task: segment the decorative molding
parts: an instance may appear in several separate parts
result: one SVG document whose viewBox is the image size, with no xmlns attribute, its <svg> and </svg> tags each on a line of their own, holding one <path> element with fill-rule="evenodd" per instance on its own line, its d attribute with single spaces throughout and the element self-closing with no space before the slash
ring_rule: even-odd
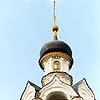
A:
<svg viewBox="0 0 100 100">
<path fill-rule="evenodd" d="M 71 61 L 70 64 L 71 66 L 73 62 L 73 60 L 68 54 L 61 52 L 51 52 L 46 54 L 41 58 L 40 58 L 39 62 L 41 67 L 43 68 L 41 69 L 44 69 L 42 63 L 43 65 L 43 62 L 47 60 L 51 57 L 57 59 L 59 59 L 61 57 L 65 58 L 67 60 Z"/>
<path fill-rule="evenodd" d="M 36 85 L 35 84 L 30 82 L 31 81 L 28 81 L 24 90 L 21 96 L 20 100 L 31 100 L 35 98 L 36 98 L 36 97 L 38 93 L 41 88 Z"/>
<path fill-rule="evenodd" d="M 85 78 L 83 79 L 73 86 L 73 89 L 85 100 L 95 100 L 95 96 L 93 92 L 87 83 L 86 79 Z"/>
<path fill-rule="evenodd" d="M 42 78 L 42 85 L 44 86 L 48 84 L 52 81 L 55 76 L 59 78 L 60 81 L 66 84 L 71 85 L 73 84 L 73 80 L 71 75 L 70 75 L 65 72 L 52 72 L 46 75 Z"/>
<path fill-rule="evenodd" d="M 62 56 L 67 59 L 73 60 L 72 59 L 69 55 L 65 54 L 67 53 L 59 52 L 51 52 L 46 54 L 41 58 L 40 62 L 47 58 L 52 56 L 58 58 Z M 57 56 L 56 57 L 56 55 L 57 55 Z M 59 55 L 59 56 L 58 57 L 58 55 Z"/>
<path fill-rule="evenodd" d="M 50 93 L 55 92 L 55 93 L 58 92 L 64 92 L 62 93 L 66 94 L 67 99 L 70 100 L 74 97 L 74 96 L 78 96 L 78 95 L 72 87 L 72 86 L 69 85 L 63 82 L 55 75 L 52 80 L 52 81 L 49 82 L 49 83 L 42 87 L 42 88 L 39 93 L 40 93 L 40 98 L 44 100 L 48 100 L 46 98 Z M 70 94 L 72 97 L 72 98 L 70 98 Z"/>
</svg>

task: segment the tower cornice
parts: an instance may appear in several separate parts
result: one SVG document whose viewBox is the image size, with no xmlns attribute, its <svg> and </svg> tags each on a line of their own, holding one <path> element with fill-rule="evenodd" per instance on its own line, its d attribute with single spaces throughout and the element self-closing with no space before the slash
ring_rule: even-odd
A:
<svg viewBox="0 0 100 100">
<path fill-rule="evenodd" d="M 71 68 L 73 63 L 73 59 L 67 54 L 62 52 L 51 52 L 44 55 L 44 56 L 39 59 L 39 63 L 41 68 L 44 69 L 43 64 L 43 62 L 50 58 L 52 56 L 53 57 L 57 57 L 55 56 L 59 57 L 63 57 L 71 62 L 69 66 L 70 66 L 69 70 Z"/>
<path fill-rule="evenodd" d="M 73 80 L 72 76 L 65 72 L 61 72 L 57 71 L 59 72 L 51 72 L 44 76 L 42 78 L 41 82 L 43 86 L 44 86 L 50 83 L 54 78 L 54 77 L 58 77 L 60 81 L 71 86 L 72 86 L 73 82 Z"/>
</svg>

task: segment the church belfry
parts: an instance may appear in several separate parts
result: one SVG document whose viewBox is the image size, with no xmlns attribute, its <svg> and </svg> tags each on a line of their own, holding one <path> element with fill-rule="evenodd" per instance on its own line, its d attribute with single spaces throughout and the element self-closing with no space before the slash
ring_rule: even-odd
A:
<svg viewBox="0 0 100 100">
<path fill-rule="evenodd" d="M 43 71 L 44 69 L 44 75 L 41 80 L 42 84 L 42 87 L 40 87 L 29 81 L 27 83 L 25 89 L 22 94 L 20 100 L 95 100 L 95 97 L 93 92 L 87 83 L 86 79 L 84 78 L 80 81 L 74 85 L 73 84 L 73 79 L 71 75 L 69 75 L 69 71 L 72 67 L 73 63 L 72 51 L 70 47 L 67 43 L 64 42 L 59 40 L 57 36 L 57 31 L 58 33 L 59 28 L 56 24 L 56 10 L 55 12 L 56 6 L 56 1 L 54 0 L 54 25 L 52 26 L 52 30 L 54 34 L 53 40 L 50 41 L 44 44 L 41 49 L 40 53 L 39 64 L 42 69 Z"/>
</svg>

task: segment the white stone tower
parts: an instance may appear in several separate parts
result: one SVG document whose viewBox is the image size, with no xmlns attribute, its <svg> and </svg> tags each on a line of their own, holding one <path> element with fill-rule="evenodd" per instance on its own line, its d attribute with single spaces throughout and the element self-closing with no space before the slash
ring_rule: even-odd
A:
<svg viewBox="0 0 100 100">
<path fill-rule="evenodd" d="M 68 73 L 71 68 L 73 64 L 72 52 L 70 46 L 69 48 L 68 44 L 62 41 L 58 40 L 57 36 L 57 32 L 59 28 L 56 24 L 55 6 L 55 0 L 54 3 L 54 24 L 52 28 L 52 29 L 54 33 L 54 39 L 51 41 L 50 41 L 43 45 L 43 46 L 40 52 L 40 56 L 39 63 L 40 67 L 44 70 L 45 75 L 42 78 L 42 86 L 41 88 L 33 83 L 29 81 L 28 82 L 25 88 L 25 89 L 22 94 L 20 100 L 33 100 L 37 99 L 48 100 L 95 100 L 95 97 L 91 89 L 87 83 L 85 78 L 84 78 L 80 81 L 77 84 L 73 85 L 73 80 L 72 76 Z"/>
</svg>

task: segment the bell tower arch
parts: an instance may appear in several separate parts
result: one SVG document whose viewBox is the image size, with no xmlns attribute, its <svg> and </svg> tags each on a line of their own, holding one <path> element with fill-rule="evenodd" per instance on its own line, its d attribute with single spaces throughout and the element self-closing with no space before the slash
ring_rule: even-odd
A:
<svg viewBox="0 0 100 100">
<path fill-rule="evenodd" d="M 46 100 L 68 100 L 66 94 L 62 92 L 58 91 L 54 92 L 51 92 L 51 93 L 47 95 Z"/>
</svg>

